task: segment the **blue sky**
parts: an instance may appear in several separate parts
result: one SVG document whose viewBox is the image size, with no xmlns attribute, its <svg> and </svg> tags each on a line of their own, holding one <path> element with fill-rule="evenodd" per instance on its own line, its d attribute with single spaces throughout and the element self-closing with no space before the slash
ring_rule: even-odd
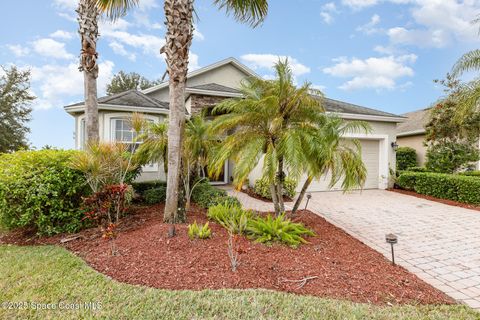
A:
<svg viewBox="0 0 480 320">
<path fill-rule="evenodd" d="M 195 5 L 200 19 L 196 22 L 196 35 L 191 48 L 191 69 L 202 67 L 232 55 L 265 77 L 272 77 L 271 67 L 278 56 L 289 56 L 298 83 L 309 81 L 329 97 L 399 114 L 426 107 L 442 95 L 442 90 L 431 80 L 442 78 L 461 54 L 478 46 L 477 27 L 469 23 L 480 11 L 480 0 L 342 0 L 338 1 L 298 0 L 271 1 L 268 18 L 263 25 L 255 29 L 238 23 L 218 10 L 208 0 L 196 0 Z M 83 77 L 77 70 L 80 43 L 76 31 L 75 11 L 76 0 L 20 0 L 0 2 L 0 11 L 5 13 L 0 21 L 0 64 L 32 69 L 32 90 L 38 98 L 34 104 L 33 120 L 29 124 L 32 131 L 29 138 L 34 147 L 49 145 L 66 148 L 73 148 L 73 118 L 63 111 L 63 105 L 83 100 Z M 166 65 L 158 52 L 164 40 L 162 0 L 140 0 L 141 5 L 115 24 L 102 22 L 98 50 L 100 54 L 99 94 L 103 94 L 109 80 L 118 70 L 135 71 L 151 79 L 162 77 Z"/>
</svg>

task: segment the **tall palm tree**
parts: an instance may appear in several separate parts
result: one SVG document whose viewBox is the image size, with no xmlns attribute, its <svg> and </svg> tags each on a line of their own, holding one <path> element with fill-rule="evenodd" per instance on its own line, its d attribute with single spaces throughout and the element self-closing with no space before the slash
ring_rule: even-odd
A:
<svg viewBox="0 0 480 320">
<path fill-rule="evenodd" d="M 86 121 L 86 125 L 87 141 L 91 142 L 98 141 L 99 137 L 98 111 L 97 94 L 98 62 L 97 64 L 98 53 L 96 49 L 99 34 L 98 27 L 98 19 L 103 11 L 113 20 L 125 14 L 128 9 L 137 4 L 138 0 L 79 0 L 77 10 L 79 27 L 78 31 L 80 35 L 81 41 L 80 62 L 79 69 L 84 75 L 84 94 Z"/>
<path fill-rule="evenodd" d="M 276 63 L 276 80 L 252 79 L 242 85 L 241 90 L 244 98 L 225 100 L 214 108 L 213 113 L 220 112 L 224 113 L 213 120 L 211 127 L 212 132 L 216 134 L 226 134 L 234 129 L 234 132 L 226 137 L 220 147 L 212 158 L 210 165 L 211 171 L 218 175 L 221 171 L 226 160 L 233 158 L 236 164 L 234 171 L 234 184 L 240 187 L 247 178 L 249 174 L 259 163 L 263 157 L 263 174 L 269 182 L 275 212 L 279 214 L 285 211 L 282 196 L 285 171 L 291 176 L 298 179 L 303 172 L 301 164 L 308 160 L 304 151 L 305 143 L 313 143 L 312 137 L 318 129 L 318 125 L 326 115 L 319 99 L 311 95 L 312 91 L 319 94 L 321 93 L 311 88 L 309 82 L 298 88 L 294 85 L 292 73 L 287 60 Z"/>
<path fill-rule="evenodd" d="M 194 13 L 193 0 L 164 0 L 165 23 L 167 28 L 165 45 L 160 51 L 166 55 L 167 72 L 169 76 L 169 89 L 170 111 L 168 135 L 169 137 L 167 187 L 167 195 L 164 218 L 166 222 L 174 223 L 178 207 L 178 196 L 181 168 L 181 164 L 185 118 L 185 89 L 188 67 L 189 51 L 193 35 L 193 17 Z M 232 13 L 237 20 L 255 26 L 262 22 L 267 14 L 268 6 L 267 0 L 213 0 L 214 4 L 228 13 Z"/>
<path fill-rule="evenodd" d="M 303 144 L 305 147 L 306 161 L 300 164 L 307 177 L 292 210 L 292 215 L 296 212 L 309 186 L 314 179 L 320 179 L 330 172 L 331 178 L 329 183 L 330 188 L 341 180 L 342 184 L 341 186 L 344 191 L 363 185 L 366 178 L 366 168 L 361 157 L 361 147 L 358 140 L 354 139 L 350 140 L 341 139 L 346 134 L 361 131 L 368 132 L 370 129 L 367 123 L 359 121 L 347 121 L 335 116 L 326 116 L 319 125 L 319 129 L 311 136 L 312 141 L 307 141 Z"/>
</svg>

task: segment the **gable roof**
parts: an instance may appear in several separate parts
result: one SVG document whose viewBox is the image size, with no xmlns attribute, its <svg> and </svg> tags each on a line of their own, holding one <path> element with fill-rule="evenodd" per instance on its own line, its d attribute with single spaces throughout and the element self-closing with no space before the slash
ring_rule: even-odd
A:
<svg viewBox="0 0 480 320">
<path fill-rule="evenodd" d="M 397 136 L 401 136 L 420 135 L 425 133 L 425 125 L 428 121 L 430 113 L 431 108 L 427 108 L 425 109 L 419 110 L 403 114 L 403 116 L 407 118 L 404 122 L 397 125 Z"/>
<path fill-rule="evenodd" d="M 195 86 L 187 87 L 187 89 L 193 89 L 211 91 L 221 92 L 234 93 L 241 94 L 240 90 L 225 86 L 215 83 L 207 83 L 209 84 L 204 84 Z"/>
<path fill-rule="evenodd" d="M 100 110 L 104 107 L 112 107 L 116 106 L 121 107 L 117 110 L 122 110 L 122 107 L 137 108 L 145 108 L 163 110 L 168 111 L 169 107 L 169 104 L 148 96 L 137 90 L 129 90 L 124 92 L 104 97 L 98 98 L 98 105 Z M 84 108 L 84 101 L 77 103 L 65 106 L 64 109 L 68 111 L 77 111 L 78 107 Z"/>
<path fill-rule="evenodd" d="M 328 98 L 324 97 L 322 101 L 324 107 L 328 112 L 359 115 L 377 116 L 382 117 L 386 117 L 401 118 L 401 116 L 386 112 L 378 110 L 357 105 L 349 103 Z"/>
<path fill-rule="evenodd" d="M 259 75 L 233 57 L 228 58 L 220 61 L 205 67 L 198 69 L 187 74 L 187 78 L 191 78 L 205 73 L 211 70 L 216 69 L 225 65 L 230 64 L 234 65 L 234 66 L 242 71 L 247 75 L 253 77 L 260 77 Z M 163 82 L 150 88 L 144 90 L 141 92 L 147 94 L 168 87 L 169 83 L 167 80 Z"/>
</svg>

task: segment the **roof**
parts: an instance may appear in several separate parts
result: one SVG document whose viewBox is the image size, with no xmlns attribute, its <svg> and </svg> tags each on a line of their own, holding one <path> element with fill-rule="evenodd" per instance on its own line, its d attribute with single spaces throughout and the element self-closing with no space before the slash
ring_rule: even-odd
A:
<svg viewBox="0 0 480 320">
<path fill-rule="evenodd" d="M 188 73 L 186 78 L 191 78 L 228 64 L 231 64 L 241 70 L 246 74 L 252 77 L 260 78 L 261 77 L 252 70 L 243 64 L 233 57 L 228 58 L 215 63 L 199 69 Z M 141 92 L 145 93 L 149 93 L 154 92 L 163 88 L 168 87 L 169 81 L 167 80 L 155 86 L 146 89 Z"/>
<path fill-rule="evenodd" d="M 221 85 L 214 83 L 210 83 L 206 84 L 188 87 L 187 89 L 194 89 L 210 91 L 225 92 L 231 93 L 235 93 L 239 94 L 241 93 L 239 90 L 229 87 Z"/>
<path fill-rule="evenodd" d="M 424 125 L 428 122 L 431 108 L 427 108 L 425 109 L 419 110 L 403 114 L 403 116 L 407 118 L 404 122 L 397 125 L 397 136 L 402 136 L 417 135 L 424 134 L 425 130 Z"/>
<path fill-rule="evenodd" d="M 124 106 L 144 108 L 151 108 L 168 109 L 170 105 L 166 102 L 163 102 L 157 99 L 150 97 L 143 93 L 139 91 L 135 90 L 129 90 L 124 92 L 104 97 L 98 98 L 98 105 L 111 105 Z M 67 108 L 77 106 L 84 106 L 84 101 L 66 106 L 64 107 Z"/>
<path fill-rule="evenodd" d="M 388 117 L 401 118 L 401 117 L 395 114 L 390 113 L 382 111 L 361 106 L 349 103 L 328 98 L 323 98 L 323 105 L 326 111 L 330 112 L 339 113 L 343 113 L 361 115 Z"/>
</svg>

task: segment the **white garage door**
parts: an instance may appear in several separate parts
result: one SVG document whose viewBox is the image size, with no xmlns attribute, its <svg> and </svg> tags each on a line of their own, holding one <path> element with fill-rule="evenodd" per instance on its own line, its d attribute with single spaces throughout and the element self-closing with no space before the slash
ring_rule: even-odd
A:
<svg viewBox="0 0 480 320">
<path fill-rule="evenodd" d="M 362 158 L 365 165 L 367 169 L 367 178 L 363 189 L 377 189 L 379 184 L 379 140 L 360 140 L 362 148 Z M 329 189 L 330 175 L 326 175 L 325 177 L 318 180 L 312 181 L 308 191 L 320 191 L 341 190 L 341 179 L 337 184 Z M 304 179 L 301 180 L 296 190 L 299 191 L 303 185 Z"/>
</svg>

